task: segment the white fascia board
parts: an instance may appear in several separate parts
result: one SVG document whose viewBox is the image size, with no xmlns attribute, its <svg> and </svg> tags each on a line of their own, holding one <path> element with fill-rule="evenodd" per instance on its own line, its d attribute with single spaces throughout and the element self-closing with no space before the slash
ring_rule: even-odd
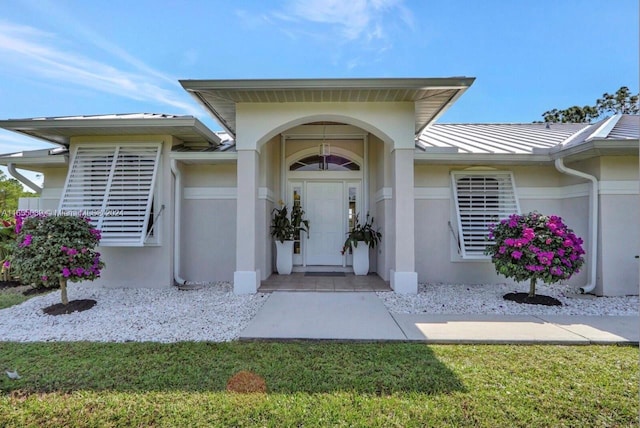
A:
<svg viewBox="0 0 640 428">
<path fill-rule="evenodd" d="M 570 158 L 571 156 L 582 155 L 582 158 L 586 158 L 599 156 L 603 154 L 608 154 L 629 155 L 638 153 L 638 140 L 601 140 L 593 140 L 574 146 L 554 152 L 551 155 L 552 160 L 559 158 Z"/>
<path fill-rule="evenodd" d="M 193 80 L 180 80 L 181 85 L 188 91 L 211 90 L 219 89 L 232 90 L 258 90 L 281 89 L 407 89 L 435 88 L 442 89 L 451 89 L 466 88 L 472 84 L 475 78 L 463 77 L 451 77 L 449 78 L 382 78 L 310 79 L 269 79 Z"/>
<path fill-rule="evenodd" d="M 204 162 L 227 161 L 237 161 L 237 152 L 170 152 L 170 159 L 174 159 L 178 161 Z"/>
<path fill-rule="evenodd" d="M 68 154 L 63 155 L 28 157 L 19 156 L 21 157 L 13 157 L 9 155 L 0 156 L 0 164 L 5 166 L 10 163 L 21 166 L 19 168 L 27 168 L 31 165 L 46 166 L 50 165 L 53 166 L 68 165 Z"/>
</svg>

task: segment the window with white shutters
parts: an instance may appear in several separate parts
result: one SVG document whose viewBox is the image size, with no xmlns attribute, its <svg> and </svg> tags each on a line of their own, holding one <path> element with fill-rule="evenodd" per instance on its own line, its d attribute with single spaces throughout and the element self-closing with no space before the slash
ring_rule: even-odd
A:
<svg viewBox="0 0 640 428">
<path fill-rule="evenodd" d="M 82 145 L 77 147 L 67 178 L 60 205 L 60 212 L 76 214 L 82 213 L 90 217 L 94 226 L 102 231 L 101 246 L 143 246 L 147 233 L 153 201 L 153 195 L 160 154 L 160 144 L 118 144 L 116 145 Z"/>
<path fill-rule="evenodd" d="M 457 216 L 459 248 L 463 258 L 486 258 L 484 251 L 487 245 L 492 242 L 488 239 L 489 225 L 520 211 L 519 210 L 512 174 L 508 172 L 466 171 L 453 171 L 452 176 L 452 184 Z"/>
</svg>

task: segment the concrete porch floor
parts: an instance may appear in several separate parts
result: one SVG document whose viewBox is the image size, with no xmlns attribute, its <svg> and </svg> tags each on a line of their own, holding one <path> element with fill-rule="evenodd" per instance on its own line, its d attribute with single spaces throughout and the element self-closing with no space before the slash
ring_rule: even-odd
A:
<svg viewBox="0 0 640 428">
<path fill-rule="evenodd" d="M 267 280 L 261 282 L 258 292 L 288 291 L 329 292 L 360 292 L 391 291 L 389 283 L 381 279 L 375 272 L 365 276 L 357 276 L 352 273 L 345 273 L 344 276 L 305 276 L 305 272 L 294 272 L 289 275 L 280 275 L 276 273 L 272 274 Z"/>
</svg>

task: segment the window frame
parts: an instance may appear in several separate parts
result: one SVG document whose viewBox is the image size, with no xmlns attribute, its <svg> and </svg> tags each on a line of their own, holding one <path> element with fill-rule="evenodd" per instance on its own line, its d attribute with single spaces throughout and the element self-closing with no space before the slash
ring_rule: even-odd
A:
<svg viewBox="0 0 640 428">
<path fill-rule="evenodd" d="M 512 171 L 491 171 L 487 170 L 471 171 L 451 171 L 454 212 L 458 235 L 454 238 L 458 240 L 457 251 L 459 259 L 483 261 L 491 258 L 484 254 L 484 248 L 493 242 L 488 239 L 488 226 L 515 213 L 520 213 L 519 201 L 517 196 L 515 182 Z M 462 191 L 459 181 L 467 178 L 471 181 L 482 181 L 482 183 L 472 183 L 466 187 L 466 196 Z M 493 193 L 487 194 L 487 180 L 495 180 L 495 189 L 489 189 Z M 478 244 L 480 235 L 484 237 L 485 246 Z M 480 230 L 487 231 L 481 235 Z M 489 203 L 491 209 L 487 210 Z M 476 225 L 484 223 L 481 227 Z"/>
</svg>

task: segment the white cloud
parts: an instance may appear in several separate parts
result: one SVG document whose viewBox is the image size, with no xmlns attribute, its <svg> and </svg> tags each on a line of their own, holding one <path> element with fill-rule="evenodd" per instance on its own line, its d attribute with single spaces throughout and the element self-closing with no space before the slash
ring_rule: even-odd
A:
<svg viewBox="0 0 640 428">
<path fill-rule="evenodd" d="M 412 28 L 413 24 L 413 18 L 411 13 L 403 4 L 402 0 L 288 0 L 285 9 L 274 13 L 273 16 L 283 21 L 294 22 L 311 22 L 326 25 L 337 29 L 339 36 L 348 42 L 359 41 L 370 43 L 384 41 L 390 37 L 386 30 L 388 21 L 392 20 L 398 15 L 404 24 Z"/>
<path fill-rule="evenodd" d="M 179 86 L 176 79 L 155 71 L 116 46 L 103 41 L 97 36 L 93 36 L 91 41 L 119 59 L 132 66 L 132 70 L 126 70 L 59 47 L 72 41 L 58 39 L 55 34 L 44 32 L 36 28 L 4 22 L 0 22 L 0 64 L 11 69 L 21 69 L 35 76 L 42 77 L 56 82 L 79 86 L 136 100 L 160 103 L 176 109 L 182 113 L 199 115 L 203 112 L 195 106 L 181 99 L 184 95 L 178 91 Z"/>
</svg>

